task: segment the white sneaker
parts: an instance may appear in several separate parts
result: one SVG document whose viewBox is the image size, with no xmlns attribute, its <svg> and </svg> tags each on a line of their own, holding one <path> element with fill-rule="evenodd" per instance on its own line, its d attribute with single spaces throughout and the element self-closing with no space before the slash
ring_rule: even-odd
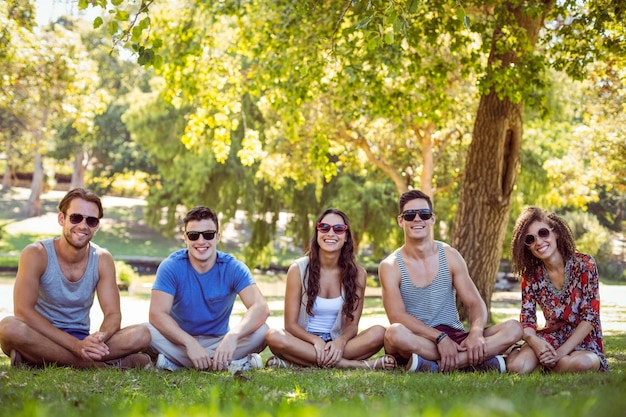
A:
<svg viewBox="0 0 626 417">
<path fill-rule="evenodd" d="M 182 368 L 178 365 L 169 360 L 166 356 L 160 353 L 159 352 L 155 366 L 158 370 L 159 369 L 170 371 L 175 371 L 180 369 Z"/>
<path fill-rule="evenodd" d="M 253 369 L 263 369 L 263 362 L 261 356 L 257 353 L 252 353 L 243 358 L 232 361 L 228 368 L 231 373 L 232 374 L 238 371 L 247 371 Z"/>
</svg>

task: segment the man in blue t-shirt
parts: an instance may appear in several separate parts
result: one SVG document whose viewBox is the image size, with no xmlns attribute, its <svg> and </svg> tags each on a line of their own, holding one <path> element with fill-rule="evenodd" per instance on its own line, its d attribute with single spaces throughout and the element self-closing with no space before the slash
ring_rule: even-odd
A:
<svg viewBox="0 0 626 417">
<path fill-rule="evenodd" d="M 152 337 L 151 347 L 159 353 L 156 365 L 159 369 L 175 370 L 181 367 L 203 370 L 245 370 L 263 367 L 259 352 L 265 348 L 265 337 L 268 327 L 265 322 L 269 316 L 269 309 L 266 301 L 254 281 L 248 267 L 230 255 L 216 250 L 220 235 L 217 215 L 210 208 L 199 206 L 189 211 L 184 218 L 184 238 L 187 248 L 174 252 L 160 264 L 152 290 L 148 324 Z M 230 328 L 230 316 L 238 294 L 247 310 L 237 325 Z"/>
</svg>

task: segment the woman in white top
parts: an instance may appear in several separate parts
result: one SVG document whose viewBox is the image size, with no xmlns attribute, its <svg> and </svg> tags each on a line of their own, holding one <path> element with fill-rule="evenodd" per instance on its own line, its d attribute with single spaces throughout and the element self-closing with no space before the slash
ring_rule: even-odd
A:
<svg viewBox="0 0 626 417">
<path fill-rule="evenodd" d="M 290 266 L 287 276 L 284 317 L 285 329 L 270 329 L 266 335 L 266 342 L 275 356 L 268 359 L 266 366 L 282 368 L 294 365 L 344 368 L 391 369 L 395 368 L 395 359 L 390 355 L 369 359 L 383 347 L 385 327 L 377 325 L 358 333 L 358 326 L 363 307 L 364 292 L 366 283 L 366 271 L 356 263 L 353 242 L 347 217 L 342 211 L 330 208 L 324 211 L 316 223 L 316 231 L 305 257 L 298 259 Z"/>
</svg>

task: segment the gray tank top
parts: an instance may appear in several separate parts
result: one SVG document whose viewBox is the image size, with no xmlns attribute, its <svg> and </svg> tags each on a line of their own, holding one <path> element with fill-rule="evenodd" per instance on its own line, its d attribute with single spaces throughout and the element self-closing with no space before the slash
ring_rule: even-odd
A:
<svg viewBox="0 0 626 417">
<path fill-rule="evenodd" d="M 46 270 L 39 280 L 39 294 L 35 309 L 52 323 L 56 328 L 79 330 L 90 332 L 90 312 L 94 299 L 95 290 L 99 279 L 98 270 L 98 255 L 100 247 L 90 242 L 88 263 L 84 275 L 76 282 L 69 281 L 62 273 L 54 246 L 54 237 L 40 241 L 47 251 L 48 259 Z"/>
<path fill-rule="evenodd" d="M 417 318 L 425 324 L 431 327 L 439 325 L 445 325 L 461 331 L 466 331 L 460 319 L 456 305 L 456 291 L 452 284 L 452 280 L 445 255 L 444 246 L 441 242 L 437 242 L 439 269 L 434 280 L 425 287 L 418 287 L 414 285 L 408 274 L 399 249 L 394 252 L 401 272 L 400 292 L 407 312 Z"/>
</svg>

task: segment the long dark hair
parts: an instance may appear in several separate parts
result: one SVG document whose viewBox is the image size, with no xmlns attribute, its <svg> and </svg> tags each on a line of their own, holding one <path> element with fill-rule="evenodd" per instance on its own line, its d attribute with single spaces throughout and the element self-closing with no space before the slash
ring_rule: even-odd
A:
<svg viewBox="0 0 626 417">
<path fill-rule="evenodd" d="M 565 262 L 575 254 L 576 250 L 575 241 L 571 230 L 564 220 L 556 214 L 534 206 L 530 206 L 525 208 L 516 221 L 513 231 L 511 248 L 513 269 L 518 276 L 523 279 L 533 274 L 543 266 L 543 261 L 533 255 L 530 249 L 525 245 L 524 240 L 530 225 L 535 222 L 545 222 L 550 228 L 552 233 L 556 233 L 557 250 L 559 251 Z"/>
<path fill-rule="evenodd" d="M 345 234 L 345 242 L 341 250 L 338 263 L 341 270 L 341 286 L 345 294 L 343 309 L 343 314 L 350 319 L 354 319 L 352 312 L 356 310 L 359 300 L 357 292 L 358 284 L 358 269 L 354 252 L 354 245 L 348 218 L 345 213 L 337 209 L 329 208 L 324 211 L 316 220 L 315 224 L 319 223 L 327 214 L 338 214 L 349 227 Z M 309 258 L 309 262 L 305 272 L 305 277 L 308 273 L 308 282 L 305 289 L 308 298 L 306 309 L 308 315 L 313 316 L 312 309 L 320 288 L 320 262 L 319 253 L 320 247 L 317 240 L 318 236 L 317 228 L 315 228 L 315 233 L 311 240 L 306 254 Z"/>
</svg>

